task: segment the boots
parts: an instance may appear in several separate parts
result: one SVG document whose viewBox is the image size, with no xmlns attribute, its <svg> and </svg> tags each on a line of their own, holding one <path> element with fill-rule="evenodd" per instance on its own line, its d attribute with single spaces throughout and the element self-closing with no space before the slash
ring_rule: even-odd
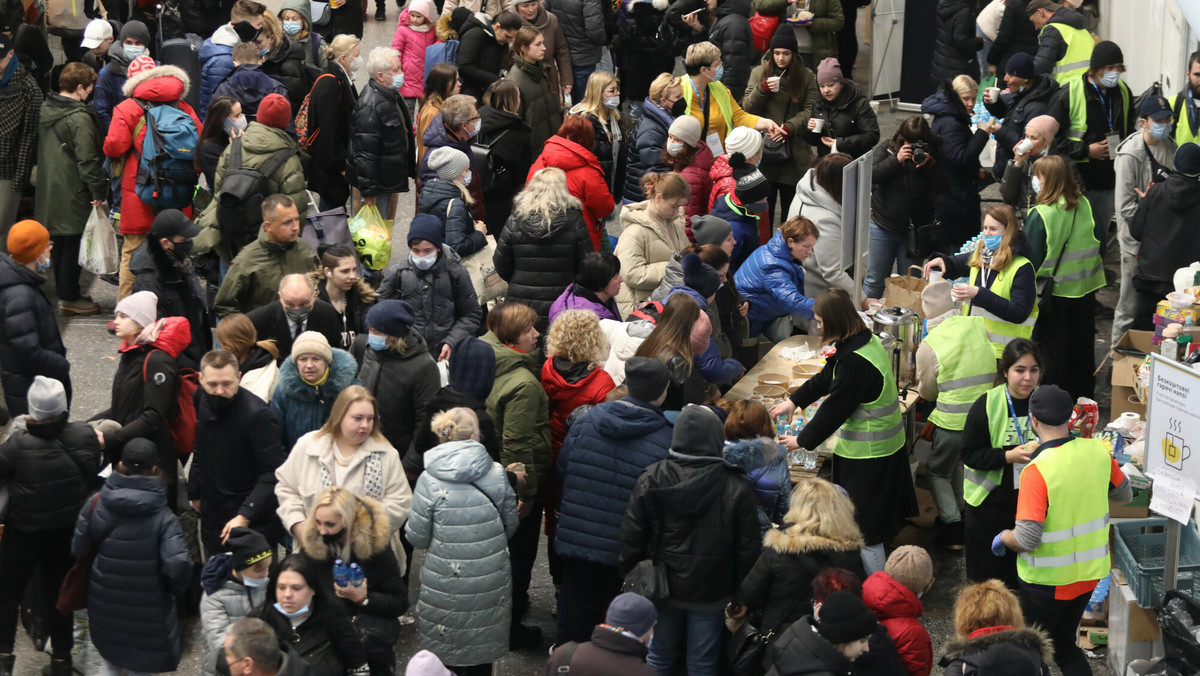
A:
<svg viewBox="0 0 1200 676">
<path fill-rule="evenodd" d="M 15 655 L 0 655 L 0 676 L 13 676 L 14 670 Z"/>
<path fill-rule="evenodd" d="M 52 659 L 49 665 L 42 668 L 42 676 L 73 676 L 72 659 L 68 657 L 65 659 Z"/>
</svg>

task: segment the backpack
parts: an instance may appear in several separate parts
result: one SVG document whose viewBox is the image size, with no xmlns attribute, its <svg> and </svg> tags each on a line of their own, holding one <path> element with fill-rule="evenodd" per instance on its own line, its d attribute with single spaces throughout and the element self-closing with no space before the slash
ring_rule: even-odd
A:
<svg viewBox="0 0 1200 676">
<path fill-rule="evenodd" d="M 294 125 L 299 142 L 300 148 L 306 151 L 310 149 L 320 132 L 320 127 L 310 130 L 308 117 L 312 92 L 323 77 L 330 77 L 336 80 L 336 76 L 330 73 L 322 73 L 315 81 L 303 100 L 295 116 Z M 340 101 L 341 93 L 340 84 L 338 89 Z"/>
<path fill-rule="evenodd" d="M 459 48 L 459 40 L 455 39 L 451 39 L 443 42 L 437 42 L 427 47 L 425 52 L 424 78 L 428 78 L 430 72 L 433 67 L 440 63 L 449 63 L 457 66 L 457 59 Z"/>
<path fill-rule="evenodd" d="M 268 179 L 298 152 L 295 148 L 284 148 L 273 153 L 259 169 L 244 167 L 242 158 L 243 137 L 236 137 L 231 143 L 229 160 L 223 178 L 220 192 L 217 196 L 217 219 L 222 237 L 237 242 L 243 242 L 255 236 L 261 225 L 261 206 L 264 199 L 269 193 Z"/>
<path fill-rule="evenodd" d="M 180 457 L 187 457 L 193 452 L 197 419 L 194 401 L 194 395 L 199 387 L 198 373 L 192 368 L 179 368 L 180 383 L 176 398 L 176 403 L 167 419 L 167 427 Z M 146 380 L 148 360 L 154 349 L 147 353 L 143 366 L 143 381 Z"/>
<path fill-rule="evenodd" d="M 497 182 L 503 179 L 508 171 L 507 167 L 493 152 L 493 146 L 511 131 L 511 127 L 505 129 L 488 143 L 479 142 L 479 136 L 475 136 L 476 142 L 472 143 L 470 147 L 473 163 L 476 171 L 480 172 L 481 188 L 485 193 L 493 189 Z"/>
<path fill-rule="evenodd" d="M 664 311 L 664 304 L 657 301 L 649 301 L 633 311 L 630 316 L 629 321 L 631 321 L 635 318 L 647 321 L 656 326 L 659 319 Z"/>
<path fill-rule="evenodd" d="M 753 35 L 753 40 L 754 48 L 759 52 L 764 54 L 770 52 L 770 42 L 780 23 L 780 17 L 776 16 L 767 16 L 757 12 L 750 17 L 749 22 Z"/>
<path fill-rule="evenodd" d="M 194 153 L 199 141 L 199 129 L 190 115 L 174 105 L 153 103 L 137 100 L 146 113 L 135 131 L 135 138 L 144 121 L 145 132 L 142 144 L 138 158 L 135 191 L 139 199 L 156 211 L 172 208 L 181 209 L 191 206 L 193 194 L 198 178 L 194 165 Z"/>
</svg>

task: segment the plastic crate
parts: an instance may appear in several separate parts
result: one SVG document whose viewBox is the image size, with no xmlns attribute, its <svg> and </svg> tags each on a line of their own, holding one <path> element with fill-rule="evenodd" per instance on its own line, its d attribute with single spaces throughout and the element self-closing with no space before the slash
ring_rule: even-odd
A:
<svg viewBox="0 0 1200 676">
<path fill-rule="evenodd" d="M 1114 556 L 1116 565 L 1124 574 L 1140 608 L 1156 608 L 1163 597 L 1163 575 L 1167 518 L 1151 518 L 1113 524 L 1114 530 Z M 1200 599 L 1200 536 L 1197 532 L 1196 525 L 1193 520 L 1186 527 L 1182 527 L 1176 589 L 1191 599 Z"/>
</svg>

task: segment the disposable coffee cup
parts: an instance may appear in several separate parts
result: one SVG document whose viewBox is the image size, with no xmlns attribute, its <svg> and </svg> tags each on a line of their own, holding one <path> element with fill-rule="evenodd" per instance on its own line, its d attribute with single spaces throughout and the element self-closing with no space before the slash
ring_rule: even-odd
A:
<svg viewBox="0 0 1200 676">
<path fill-rule="evenodd" d="M 779 91 L 780 85 L 780 77 L 774 76 L 767 78 L 768 87 L 771 91 L 775 92 Z"/>
<path fill-rule="evenodd" d="M 878 113 L 879 102 L 874 100 L 869 101 L 869 105 L 873 113 L 876 114 Z"/>
<path fill-rule="evenodd" d="M 1033 147 L 1033 142 L 1028 139 L 1024 139 L 1018 143 L 1015 149 L 1015 152 L 1020 155 L 1024 155 L 1029 153 Z"/>
<path fill-rule="evenodd" d="M 943 271 L 935 269 L 930 269 L 928 281 L 930 284 L 942 281 L 943 277 Z"/>
<path fill-rule="evenodd" d="M 1001 90 L 997 87 L 988 87 L 985 91 L 985 100 L 989 103 L 993 103 L 997 101 Z"/>
<path fill-rule="evenodd" d="M 960 296 L 964 294 L 969 285 L 965 283 L 957 283 L 952 286 L 952 294 L 957 302 Z"/>
<path fill-rule="evenodd" d="M 826 121 L 822 118 L 814 118 L 814 125 L 813 129 L 814 133 L 820 133 L 823 131 Z"/>
</svg>

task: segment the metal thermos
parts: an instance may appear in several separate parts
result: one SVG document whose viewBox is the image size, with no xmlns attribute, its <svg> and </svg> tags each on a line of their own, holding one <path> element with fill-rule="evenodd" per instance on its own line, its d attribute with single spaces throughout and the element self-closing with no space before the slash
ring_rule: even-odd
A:
<svg viewBox="0 0 1200 676">
<path fill-rule="evenodd" d="M 897 306 L 880 308 L 874 315 L 872 330 L 880 339 L 892 362 L 894 375 L 898 386 L 903 387 L 913 382 L 915 373 L 915 354 L 921 338 L 919 317 L 913 310 Z"/>
</svg>

